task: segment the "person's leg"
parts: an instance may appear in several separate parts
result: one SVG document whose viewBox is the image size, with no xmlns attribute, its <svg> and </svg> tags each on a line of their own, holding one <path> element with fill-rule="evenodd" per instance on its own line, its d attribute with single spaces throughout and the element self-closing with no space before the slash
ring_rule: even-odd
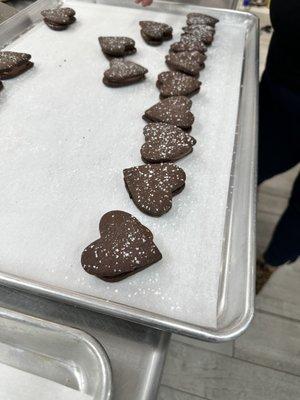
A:
<svg viewBox="0 0 300 400">
<path fill-rule="evenodd" d="M 260 83 L 259 102 L 259 135 L 258 158 L 258 184 L 280 173 L 287 171 L 299 162 L 300 133 L 295 131 L 297 127 L 300 129 L 299 117 L 300 109 L 300 95 L 292 92 L 284 86 L 273 82 L 266 70 Z M 298 138 L 294 139 L 297 134 Z"/>
<path fill-rule="evenodd" d="M 292 91 L 286 87 L 272 82 L 266 70 L 260 84 L 259 135 L 258 176 L 258 184 L 278 174 L 286 171 L 298 164 L 300 160 L 300 94 Z M 280 264 L 295 260 L 299 256 L 300 236 L 300 177 L 296 180 L 289 205 L 287 209 L 281 218 L 276 228 L 270 243 L 262 259 L 257 261 L 256 288 L 257 294 Z"/>
<path fill-rule="evenodd" d="M 270 243 L 264 255 L 264 259 L 266 263 L 272 266 L 277 267 L 283 264 L 293 262 L 300 256 L 300 173 L 295 182 L 289 204 L 277 225 Z"/>
</svg>

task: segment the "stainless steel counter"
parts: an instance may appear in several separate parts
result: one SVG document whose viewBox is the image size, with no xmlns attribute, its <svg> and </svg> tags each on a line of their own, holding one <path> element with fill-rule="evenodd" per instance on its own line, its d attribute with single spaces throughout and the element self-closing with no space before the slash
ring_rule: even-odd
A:
<svg viewBox="0 0 300 400">
<path fill-rule="evenodd" d="M 230 9 L 236 9 L 238 1 L 239 0 L 197 0 L 193 3 L 203 6 L 219 8 Z M 8 2 L 8 4 L 14 7 L 19 10 L 20 10 L 26 7 L 32 3 L 34 1 L 26 0 L 12 0 Z M 191 3 L 191 1 L 188 2 Z"/>
<path fill-rule="evenodd" d="M 196 0 L 192 1 L 189 1 L 189 4 L 195 4 L 207 7 L 217 8 L 230 9 L 235 9 L 237 8 L 238 0 Z"/>
<path fill-rule="evenodd" d="M 90 334 L 100 342 L 105 349 L 111 362 L 113 378 L 113 400 L 152 400 L 156 399 L 170 335 L 166 333 L 128 322 L 75 307 L 34 296 L 6 288 L 0 286 L 0 306 L 54 322 L 80 329 Z"/>
</svg>

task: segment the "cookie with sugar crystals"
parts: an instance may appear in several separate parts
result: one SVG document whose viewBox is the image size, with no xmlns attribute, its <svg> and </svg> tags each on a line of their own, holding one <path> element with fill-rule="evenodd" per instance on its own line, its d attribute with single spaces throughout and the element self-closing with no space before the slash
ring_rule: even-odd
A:
<svg viewBox="0 0 300 400">
<path fill-rule="evenodd" d="M 133 39 L 126 37 L 119 36 L 111 37 L 104 37 L 102 36 L 98 38 L 98 40 L 101 48 L 104 54 L 110 57 L 122 57 L 130 55 L 136 53 L 135 42 Z"/>
<path fill-rule="evenodd" d="M 153 241 L 153 236 L 150 230 L 143 225 L 133 216 L 126 212 L 117 210 L 108 212 L 101 217 L 99 228 L 101 237 L 85 248 L 81 257 L 81 263 L 85 271 L 105 281 L 112 282 L 116 282 L 121 280 L 140 271 L 161 260 L 162 256 L 159 250 Z"/>
<path fill-rule="evenodd" d="M 157 81 L 157 86 L 161 94 L 161 98 L 176 96 L 191 96 L 199 92 L 201 84 L 201 82 L 196 78 L 177 71 L 167 71 L 159 74 Z"/>
<path fill-rule="evenodd" d="M 187 52 L 169 53 L 166 57 L 166 63 L 170 69 L 194 76 L 198 76 L 200 71 L 205 67 L 204 61 L 206 60 L 206 55 L 203 54 L 196 51 L 192 52 L 185 51 Z"/>
<path fill-rule="evenodd" d="M 190 130 L 194 122 L 194 117 L 190 110 L 192 105 L 192 101 L 186 97 L 182 96 L 173 97 L 167 98 L 154 105 L 144 112 L 143 119 L 149 122 L 163 122 L 180 127 L 184 130 Z"/>
<path fill-rule="evenodd" d="M 108 86 L 113 87 L 117 87 L 129 85 L 145 79 L 145 76 L 148 70 L 140 65 L 135 63 L 131 61 L 125 61 L 121 59 L 113 59 L 110 63 L 110 68 L 104 72 L 103 83 Z"/>
<path fill-rule="evenodd" d="M 205 14 L 198 13 L 189 13 L 187 16 L 187 25 L 208 25 L 213 27 L 220 21 L 216 18 Z"/>
<path fill-rule="evenodd" d="M 153 21 L 141 21 L 139 22 L 141 29 L 141 35 L 146 42 L 147 43 L 151 45 L 160 45 L 163 41 L 172 39 L 172 31 L 173 31 L 172 27 L 167 24 Z"/>
<path fill-rule="evenodd" d="M 185 33 L 188 33 L 194 31 L 192 30 L 197 30 L 198 28 L 202 31 L 210 33 L 212 35 L 214 35 L 216 31 L 215 27 L 207 25 L 191 24 L 189 25 L 187 25 L 182 28 Z"/>
<path fill-rule="evenodd" d="M 193 151 L 193 147 L 196 143 L 196 140 L 191 136 L 180 128 L 173 125 L 162 123 L 149 123 L 144 129 L 145 142 L 141 148 L 141 156 L 143 161 L 147 163 L 151 163 L 174 162 L 184 157 Z"/>
<path fill-rule="evenodd" d="M 153 216 L 160 216 L 166 213 L 171 209 L 173 196 L 179 193 L 184 189 L 186 177 L 185 172 L 179 167 L 173 164 L 147 164 L 126 169 L 123 172 L 125 185 L 130 196 L 137 207 L 146 214 Z"/>
<path fill-rule="evenodd" d="M 191 25 L 193 26 L 189 26 L 183 28 L 184 32 L 181 36 L 181 37 L 185 37 L 187 35 L 191 35 L 197 38 L 198 40 L 203 42 L 204 44 L 209 45 L 213 42 L 214 38 L 214 33 L 207 30 L 205 25 L 201 25 L 195 26 Z"/>
<path fill-rule="evenodd" d="M 190 34 L 184 34 L 186 35 L 182 36 L 179 42 L 176 42 L 171 45 L 170 50 L 172 52 L 193 51 L 197 51 L 201 53 L 205 53 L 207 50 L 207 48 L 203 41 L 198 40 L 197 37 L 194 36 Z"/>
<path fill-rule="evenodd" d="M 53 30 L 59 31 L 67 29 L 68 26 L 72 24 L 76 21 L 75 15 L 75 11 L 71 8 L 67 7 L 61 7 L 63 8 L 49 9 L 41 11 L 41 15 L 42 15 L 44 19 L 43 19 L 47 26 Z"/>
<path fill-rule="evenodd" d="M 17 76 L 21 74 L 31 68 L 34 64 L 30 61 L 31 55 L 26 53 L 22 53 L 9 51 L 0 51 L 0 79 L 9 79 Z"/>
</svg>

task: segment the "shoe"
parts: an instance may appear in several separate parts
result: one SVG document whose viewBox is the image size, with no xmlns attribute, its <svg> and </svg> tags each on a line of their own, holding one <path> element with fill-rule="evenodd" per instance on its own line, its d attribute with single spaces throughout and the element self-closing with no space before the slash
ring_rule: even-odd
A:
<svg viewBox="0 0 300 400">
<path fill-rule="evenodd" d="M 257 294 L 261 291 L 264 286 L 268 281 L 272 275 L 276 270 L 276 267 L 271 266 L 268 264 L 262 259 L 257 259 L 256 266 L 256 294 Z"/>
</svg>

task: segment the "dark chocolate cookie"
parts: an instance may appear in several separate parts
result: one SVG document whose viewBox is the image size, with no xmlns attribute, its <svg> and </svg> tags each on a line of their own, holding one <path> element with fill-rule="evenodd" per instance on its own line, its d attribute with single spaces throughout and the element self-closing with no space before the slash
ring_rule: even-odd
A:
<svg viewBox="0 0 300 400">
<path fill-rule="evenodd" d="M 213 42 L 214 38 L 214 33 L 207 30 L 205 25 L 200 25 L 196 26 L 192 26 L 184 27 L 183 29 L 185 33 L 180 36 L 183 37 L 188 34 L 189 35 L 191 35 L 195 37 L 200 41 L 201 41 L 207 45 L 209 45 Z"/>
<path fill-rule="evenodd" d="M 161 44 L 164 40 L 168 40 L 172 39 L 172 31 L 173 31 L 172 27 L 164 23 L 162 23 L 151 21 L 140 21 L 141 30 L 141 34 L 143 38 L 148 44 L 153 45 L 157 45 Z"/>
<path fill-rule="evenodd" d="M 219 21 L 218 19 L 208 15 L 199 13 L 189 13 L 187 16 L 187 24 L 190 25 L 207 25 L 212 26 L 214 27 Z"/>
<path fill-rule="evenodd" d="M 125 184 L 129 194 L 136 206 L 143 212 L 152 216 L 160 216 L 168 212 L 172 206 L 172 197 L 182 191 L 185 185 L 186 176 L 184 171 L 179 167 L 173 164 L 149 164 L 130 168 L 123 170 Z"/>
<path fill-rule="evenodd" d="M 2 81 L 0 81 L 0 92 L 4 87 Z"/>
<path fill-rule="evenodd" d="M 99 228 L 101 237 L 88 246 L 83 252 L 81 258 L 81 263 L 85 271 L 105 281 L 112 282 L 119 281 L 142 270 L 159 261 L 163 257 L 153 241 L 153 236 L 150 230 L 143 225 L 134 217 L 130 214 L 122 211 L 110 211 L 101 217 Z"/>
<path fill-rule="evenodd" d="M 173 125 L 162 123 L 150 123 L 144 127 L 145 142 L 141 148 L 141 155 L 144 162 L 151 163 L 174 162 L 184 157 L 193 151 L 193 147 L 196 143 L 195 139 L 181 129 Z"/>
<path fill-rule="evenodd" d="M 180 40 L 179 42 L 176 42 L 171 45 L 170 50 L 172 52 L 193 51 L 197 51 L 201 53 L 206 53 L 207 49 L 206 45 L 196 37 L 190 34 L 185 34 Z"/>
<path fill-rule="evenodd" d="M 191 127 L 194 121 L 194 117 L 190 110 L 192 105 L 192 101 L 186 97 L 182 96 L 176 97 L 171 97 L 164 100 L 156 104 L 147 110 L 143 116 L 146 121 L 157 122 L 164 122 L 173 125 L 177 126 L 185 130 L 190 130 Z"/>
<path fill-rule="evenodd" d="M 188 75 L 197 76 L 199 75 L 200 70 L 202 70 L 205 66 L 204 62 L 207 56 L 203 54 L 196 51 L 192 52 L 185 52 L 171 53 L 166 56 L 166 63 L 170 69 L 188 74 Z"/>
<path fill-rule="evenodd" d="M 125 61 L 121 59 L 113 59 L 110 63 L 110 68 L 104 72 L 103 83 L 108 86 L 113 87 L 118 87 L 132 84 L 139 81 L 145 79 L 145 74 L 149 71 L 140 65 L 130 61 Z"/>
<path fill-rule="evenodd" d="M 212 35 L 214 35 L 216 30 L 215 27 L 207 25 L 191 24 L 186 26 L 185 26 L 182 28 L 185 33 L 189 33 L 194 30 L 198 30 L 196 29 L 199 28 L 203 31 L 210 33 Z"/>
<path fill-rule="evenodd" d="M 196 78 L 177 71 L 167 71 L 159 74 L 157 81 L 157 86 L 160 91 L 162 99 L 163 98 L 177 96 L 190 96 L 195 94 L 199 92 L 201 84 L 201 82 Z"/>
<path fill-rule="evenodd" d="M 51 29 L 59 31 L 67 29 L 68 26 L 76 21 L 75 15 L 75 11 L 71 8 L 57 8 L 55 9 L 50 9 L 44 10 L 40 13 L 44 17 L 44 21 L 47 25 Z"/>
<path fill-rule="evenodd" d="M 121 37 L 99 37 L 98 39 L 102 50 L 104 54 L 105 54 L 112 57 L 121 57 L 133 54 L 136 52 L 135 43 L 136 42 L 132 39 L 127 37 L 123 37 L 119 36 Z"/>
<path fill-rule="evenodd" d="M 7 51 L 0 51 L 0 79 L 9 79 L 19 75 L 32 67 L 33 63 L 28 60 L 32 59 L 30 54 L 22 53 Z"/>
</svg>

